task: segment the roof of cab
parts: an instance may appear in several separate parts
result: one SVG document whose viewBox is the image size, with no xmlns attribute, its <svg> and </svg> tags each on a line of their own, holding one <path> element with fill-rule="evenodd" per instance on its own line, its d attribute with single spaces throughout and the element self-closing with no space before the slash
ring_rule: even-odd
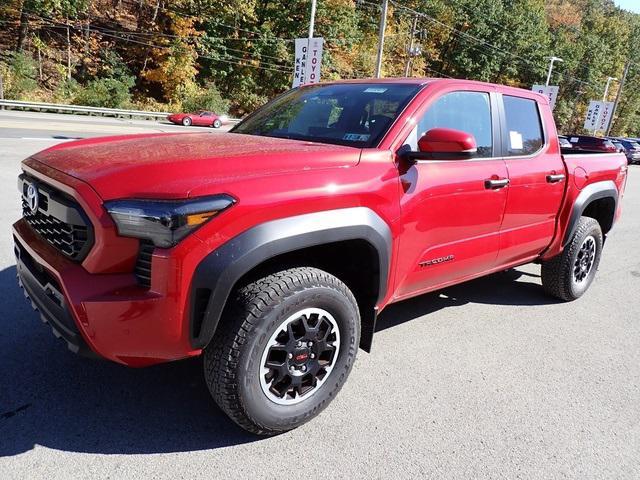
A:
<svg viewBox="0 0 640 480">
<path fill-rule="evenodd" d="M 348 84 L 410 84 L 422 86 L 429 84 L 444 83 L 466 84 L 470 85 L 495 87 L 500 92 L 520 96 L 525 92 L 529 98 L 532 96 L 538 98 L 543 104 L 548 104 L 548 99 L 546 96 L 530 90 L 521 88 L 473 80 L 449 78 L 419 77 L 392 77 L 390 78 L 372 78 L 350 79 L 321 82 L 321 85 Z M 307 84 L 302 87 L 314 85 L 312 84 Z"/>
</svg>

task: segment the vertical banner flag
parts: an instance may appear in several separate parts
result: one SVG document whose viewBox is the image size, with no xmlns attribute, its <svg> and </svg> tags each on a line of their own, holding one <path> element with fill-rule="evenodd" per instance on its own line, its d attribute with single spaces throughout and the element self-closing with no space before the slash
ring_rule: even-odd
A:
<svg viewBox="0 0 640 480">
<path fill-rule="evenodd" d="M 318 83 L 320 80 L 320 71 L 323 49 L 323 38 L 320 37 L 309 39 L 308 56 L 305 79 L 305 83 L 309 84 Z"/>
<path fill-rule="evenodd" d="M 310 84 L 319 82 L 320 78 L 320 72 L 323 49 L 323 37 L 316 38 L 301 38 L 295 39 L 295 56 L 294 71 L 292 87 L 294 88 L 303 84 Z"/>
<path fill-rule="evenodd" d="M 612 118 L 614 102 L 606 102 L 592 100 L 589 105 L 586 116 L 584 127 L 584 129 L 592 131 L 606 131 L 608 128 Z"/>
<path fill-rule="evenodd" d="M 306 67 L 307 62 L 308 40 L 307 38 L 299 38 L 295 40 L 295 54 L 294 73 L 292 87 L 293 89 L 304 83 L 305 79 Z"/>
<path fill-rule="evenodd" d="M 548 97 L 551 109 L 554 109 L 559 90 L 558 86 L 534 85 L 533 84 L 532 91 L 542 94 Z"/>
<path fill-rule="evenodd" d="M 614 102 L 603 102 L 603 106 L 601 110 L 601 113 L 597 128 L 597 130 L 605 131 L 606 132 L 608 128 L 611 121 L 613 112 Z"/>
<path fill-rule="evenodd" d="M 601 101 L 592 100 L 589 104 L 584 125 L 584 129 L 592 131 L 596 130 L 600 116 L 601 111 L 603 106 Z"/>
</svg>

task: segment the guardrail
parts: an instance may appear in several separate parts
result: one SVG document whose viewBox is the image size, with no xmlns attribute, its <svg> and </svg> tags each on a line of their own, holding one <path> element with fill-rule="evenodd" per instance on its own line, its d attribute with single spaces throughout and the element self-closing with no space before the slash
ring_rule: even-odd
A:
<svg viewBox="0 0 640 480">
<path fill-rule="evenodd" d="M 137 110 L 116 109 L 96 107 L 37 102 L 28 102 L 12 100 L 3 100 L 0 100 L 0 109 L 13 109 L 33 111 L 41 111 L 63 113 L 82 113 L 90 115 L 94 115 L 116 117 L 142 118 L 149 119 L 163 119 L 171 113 L 167 112 L 157 112 Z M 228 119 L 232 123 L 237 123 L 239 119 Z"/>
<path fill-rule="evenodd" d="M 170 113 L 166 112 L 156 112 L 136 110 L 113 109 L 107 108 L 60 104 L 37 102 L 29 102 L 10 100 L 0 100 L 0 107 L 4 108 L 34 111 L 43 111 L 69 113 L 83 113 L 91 115 L 96 115 L 118 117 L 128 117 L 151 118 L 155 119 L 160 118 L 164 118 Z"/>
</svg>

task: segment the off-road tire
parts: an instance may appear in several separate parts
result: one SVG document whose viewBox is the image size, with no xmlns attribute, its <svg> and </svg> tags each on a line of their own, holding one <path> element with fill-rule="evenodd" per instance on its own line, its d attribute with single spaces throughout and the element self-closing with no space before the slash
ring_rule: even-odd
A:
<svg viewBox="0 0 640 480">
<path fill-rule="evenodd" d="M 247 431 L 261 435 L 273 435 L 295 428 L 317 416 L 337 394 L 348 377 L 354 362 L 359 344 L 360 330 L 360 318 L 357 303 L 352 293 L 342 281 L 324 271 L 309 267 L 297 267 L 263 277 L 237 289 L 228 302 L 213 339 L 204 352 L 204 372 L 207 385 L 212 396 L 220 408 L 236 423 Z M 260 375 L 261 359 L 270 338 L 287 318 L 304 309 L 319 308 L 329 311 L 337 323 L 340 334 L 339 347 L 332 369 L 325 380 L 312 395 L 293 405 L 279 405 L 268 398 L 262 388 Z"/>
<path fill-rule="evenodd" d="M 549 260 L 542 263 L 541 275 L 543 288 L 548 293 L 564 301 L 572 301 L 582 296 L 592 283 L 599 265 L 603 244 L 603 235 L 600 225 L 595 219 L 588 217 L 581 217 L 575 232 L 561 254 Z M 587 277 L 580 283 L 574 282 L 574 271 L 580 250 L 584 243 L 591 236 L 595 241 L 595 255 Z"/>
</svg>

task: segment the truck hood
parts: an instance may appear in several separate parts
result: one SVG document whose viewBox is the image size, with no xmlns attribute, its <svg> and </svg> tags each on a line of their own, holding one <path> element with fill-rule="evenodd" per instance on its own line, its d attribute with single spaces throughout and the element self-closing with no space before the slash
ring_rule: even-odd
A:
<svg viewBox="0 0 640 480">
<path fill-rule="evenodd" d="M 178 134 L 149 134 L 94 138 L 59 144 L 32 156 L 26 163 L 37 169 L 37 162 L 88 183 L 105 200 L 120 198 L 187 198 L 192 190 L 205 184 L 218 184 L 247 177 L 265 176 L 319 169 L 352 166 L 359 162 L 360 150 L 356 148 L 303 141 L 227 133 L 182 133 Z"/>
</svg>

